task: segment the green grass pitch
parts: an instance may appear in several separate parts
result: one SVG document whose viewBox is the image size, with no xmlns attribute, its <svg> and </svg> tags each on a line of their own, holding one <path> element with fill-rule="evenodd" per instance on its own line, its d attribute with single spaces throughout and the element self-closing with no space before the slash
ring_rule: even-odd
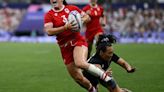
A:
<svg viewBox="0 0 164 92">
<path fill-rule="evenodd" d="M 83 89 L 73 81 L 73 80 L 69 75 L 62 61 L 60 50 L 56 44 L 51 44 L 45 43 L 47 44 L 31 43 L 0 43 L 0 92 L 88 92 Z M 114 45 L 115 51 L 118 55 L 122 57 L 129 62 L 129 63 L 137 68 L 137 71 L 133 74 L 129 74 L 125 71 L 119 66 L 113 63 L 112 64 L 113 75 L 118 84 L 122 87 L 130 89 L 134 92 L 164 92 L 164 45 L 156 44 L 118 44 Z M 107 90 L 100 85 L 100 92 L 107 92 Z"/>
</svg>

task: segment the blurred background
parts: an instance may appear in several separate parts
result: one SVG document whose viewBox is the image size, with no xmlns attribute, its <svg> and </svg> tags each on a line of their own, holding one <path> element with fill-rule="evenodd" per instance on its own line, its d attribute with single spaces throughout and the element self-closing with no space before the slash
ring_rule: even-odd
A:
<svg viewBox="0 0 164 92">
<path fill-rule="evenodd" d="M 55 37 L 51 37 L 46 35 L 43 30 L 43 21 L 44 15 L 51 7 L 48 0 L 0 0 L 0 92 L 87 92 L 75 83 L 68 73 L 62 59 L 58 45 L 53 43 L 57 43 Z M 120 67 L 115 64 L 111 64 L 113 75 L 120 87 L 127 88 L 135 92 L 164 92 L 164 71 L 163 73 L 164 67 L 164 53 L 163 55 L 164 49 L 164 0 L 98 0 L 99 4 L 103 6 L 105 10 L 105 14 L 107 17 L 107 24 L 104 28 L 106 34 L 114 34 L 117 38 L 119 44 L 114 45 L 115 51 L 118 55 L 124 58 L 130 64 L 136 67 L 137 71 L 133 74 L 129 74 Z M 69 4 L 74 4 L 81 8 L 88 4 L 89 0 L 67 0 Z M 100 85 L 100 92 L 107 92 L 107 90 Z M 84 34 L 85 27 L 81 33 Z M 95 49 L 92 51 L 95 52 Z"/>
<path fill-rule="evenodd" d="M 106 16 L 107 16 L 107 23 L 108 23 L 104 29 L 106 33 L 114 34 L 117 38 L 119 43 L 164 43 L 164 10 L 163 12 L 164 6 L 164 0 L 98 0 L 99 4 L 100 4 L 104 7 Z M 0 0 L 0 42 L 55 42 L 57 41 L 53 38 L 55 37 L 49 37 L 44 33 L 43 28 L 43 20 L 45 12 L 47 12 L 51 7 L 49 3 L 49 0 Z M 81 8 L 89 2 L 89 0 L 68 0 L 66 1 L 70 4 L 74 4 Z M 83 30 L 82 33 L 83 35 Z"/>
</svg>

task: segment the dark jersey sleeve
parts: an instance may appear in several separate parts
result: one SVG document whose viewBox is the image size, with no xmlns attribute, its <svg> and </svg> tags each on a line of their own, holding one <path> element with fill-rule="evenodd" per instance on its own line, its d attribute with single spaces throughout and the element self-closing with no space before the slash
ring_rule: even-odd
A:
<svg viewBox="0 0 164 92">
<path fill-rule="evenodd" d="M 112 57 L 111 61 L 117 62 L 118 61 L 120 57 L 118 56 L 114 53 Z"/>
<path fill-rule="evenodd" d="M 101 65 L 103 63 L 102 60 L 99 59 L 97 55 L 93 56 L 89 61 L 89 63 L 96 64 L 100 64 Z"/>
</svg>

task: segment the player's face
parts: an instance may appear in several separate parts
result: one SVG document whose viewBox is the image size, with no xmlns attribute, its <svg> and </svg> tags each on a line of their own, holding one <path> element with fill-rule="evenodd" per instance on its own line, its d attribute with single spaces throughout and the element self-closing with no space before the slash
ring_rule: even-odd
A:
<svg viewBox="0 0 164 92">
<path fill-rule="evenodd" d="M 114 50 L 112 46 L 108 46 L 107 45 L 106 50 L 107 51 L 103 52 L 101 50 L 100 54 L 101 58 L 106 61 L 112 60 L 111 59 L 113 55 L 113 52 Z"/>
<path fill-rule="evenodd" d="M 63 4 L 63 0 L 50 0 L 51 5 L 56 8 L 60 8 Z"/>
<path fill-rule="evenodd" d="M 91 3 L 96 4 L 97 2 L 97 0 L 90 0 Z"/>
</svg>

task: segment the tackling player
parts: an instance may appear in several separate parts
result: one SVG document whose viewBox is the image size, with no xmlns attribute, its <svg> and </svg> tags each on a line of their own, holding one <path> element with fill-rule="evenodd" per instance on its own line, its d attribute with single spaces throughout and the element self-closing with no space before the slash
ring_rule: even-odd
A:
<svg viewBox="0 0 164 92">
<path fill-rule="evenodd" d="M 86 30 L 85 35 L 88 45 L 88 57 L 89 59 L 90 55 L 91 52 L 94 39 L 95 38 L 97 39 L 100 34 L 103 34 L 103 31 L 102 26 L 105 26 L 106 24 L 106 17 L 104 15 L 104 10 L 101 6 L 97 4 L 97 0 L 90 0 L 90 4 L 85 6 L 83 9 L 83 11 L 84 11 L 91 17 L 91 21 L 89 21 L 86 25 Z"/>
<path fill-rule="evenodd" d="M 115 43 L 116 41 L 112 35 L 100 35 L 100 36 L 96 45 L 96 54 L 89 59 L 88 62 L 97 66 L 98 67 L 99 67 L 105 71 L 111 76 L 112 75 L 110 70 L 108 70 L 109 67 L 112 61 L 124 68 L 128 73 L 132 73 L 135 72 L 135 68 L 134 68 L 125 61 L 125 60 L 114 53 L 114 50 L 112 46 L 112 43 Z M 96 87 L 98 91 L 98 87 L 97 87 L 100 82 L 104 87 L 105 87 L 111 92 L 132 92 L 127 89 L 123 89 L 119 87 L 113 79 L 107 82 L 105 82 L 100 78 L 94 76 L 90 74 L 86 71 L 83 71 L 84 76 L 91 82 L 94 87 L 95 85 L 95 89 Z"/>
<path fill-rule="evenodd" d="M 85 23 L 89 21 L 90 19 L 88 15 L 77 7 L 73 5 L 66 5 L 68 4 L 64 1 L 66 0 L 50 0 L 51 6 L 52 4 L 52 9 L 45 14 L 44 21 L 44 27 L 45 31 L 48 35 L 52 36 L 56 35 L 57 37 L 58 44 L 60 48 L 63 60 L 66 66 L 69 73 L 74 80 L 85 88 L 90 92 L 96 92 L 95 88 L 92 85 L 89 80 L 84 77 L 82 73 L 82 69 L 87 71 L 93 74 L 98 77 L 100 77 L 104 79 L 104 81 L 108 81 L 112 78 L 108 76 L 107 75 L 104 71 L 93 65 L 86 62 L 87 60 L 87 55 L 88 51 L 87 44 L 85 41 L 85 40 L 80 34 L 80 32 L 73 32 L 70 30 L 76 30 L 78 26 L 79 25 L 75 22 L 74 21 L 68 22 L 68 16 L 70 12 L 75 10 L 77 11 L 81 14 L 83 22 Z"/>
</svg>

